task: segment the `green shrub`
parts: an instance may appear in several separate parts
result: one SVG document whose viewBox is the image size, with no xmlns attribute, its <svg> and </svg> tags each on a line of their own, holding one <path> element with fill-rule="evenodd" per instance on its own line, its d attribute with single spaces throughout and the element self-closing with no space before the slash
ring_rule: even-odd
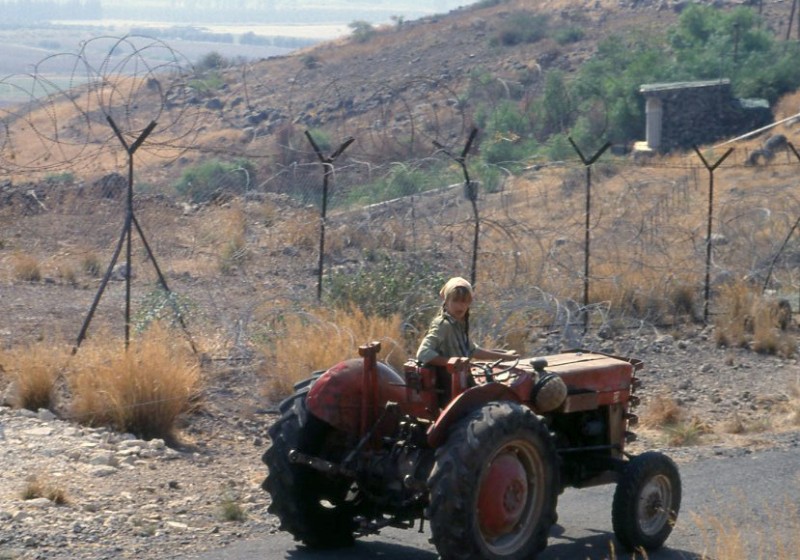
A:
<svg viewBox="0 0 800 560">
<path fill-rule="evenodd" d="M 480 181 L 481 187 L 484 192 L 491 193 L 501 192 L 505 179 L 504 171 L 500 168 L 498 166 L 486 163 L 482 163 L 477 172 L 477 176 Z"/>
<path fill-rule="evenodd" d="M 566 132 L 581 115 L 604 114 L 603 130 L 606 138 L 617 143 L 626 143 L 641 137 L 644 118 L 644 100 L 639 92 L 640 85 L 647 83 L 719 79 L 729 77 L 735 96 L 765 98 L 772 104 L 783 94 L 794 91 L 800 86 L 800 65 L 795 64 L 800 51 L 798 43 L 783 44 L 768 31 L 752 8 L 742 7 L 731 10 L 720 10 L 706 5 L 692 4 L 683 11 L 677 23 L 660 36 L 652 33 L 630 32 L 624 35 L 611 35 L 600 43 L 594 56 L 581 66 L 575 79 L 565 85 L 566 97 L 555 90 L 547 91 L 537 103 L 536 123 L 541 123 L 537 130 L 538 138 L 543 139 L 553 134 Z M 571 103 L 570 112 L 566 113 L 558 105 L 566 98 L 581 101 Z M 567 40 L 560 30 L 554 34 L 558 40 Z"/>
<path fill-rule="evenodd" d="M 246 520 L 247 515 L 241 503 L 241 497 L 230 492 L 224 493 L 220 505 L 220 519 L 229 522 Z"/>
<path fill-rule="evenodd" d="M 200 77 L 189 81 L 189 85 L 198 92 L 202 94 L 207 94 L 215 91 L 221 88 L 225 83 L 221 76 L 216 71 L 212 71 L 204 74 Z"/>
<path fill-rule="evenodd" d="M 353 187 L 342 202 L 348 205 L 365 205 L 412 195 L 458 182 L 459 178 L 453 171 L 445 167 L 435 167 L 427 169 L 414 168 L 399 163 L 392 166 L 388 174 L 375 181 Z"/>
<path fill-rule="evenodd" d="M 207 202 L 215 198 L 218 193 L 225 192 L 233 194 L 240 194 L 246 191 L 253 183 L 255 175 L 254 165 L 246 160 L 237 160 L 233 162 L 225 162 L 213 159 L 185 170 L 179 182 L 175 186 L 176 191 L 180 194 L 188 197 L 195 203 Z"/>
<path fill-rule="evenodd" d="M 158 322 L 171 327 L 178 327 L 182 318 L 185 324 L 187 319 L 196 309 L 196 305 L 188 298 L 173 292 L 166 291 L 162 287 L 158 287 L 144 296 L 138 304 L 138 309 L 133 318 L 133 324 L 136 332 L 141 333 L 153 324 Z"/>
<path fill-rule="evenodd" d="M 537 143 L 533 140 L 524 140 L 514 134 L 506 135 L 498 132 L 492 137 L 484 141 L 481 147 L 481 154 L 484 162 L 491 165 L 503 165 L 507 167 L 511 164 L 516 163 L 520 163 L 535 153 L 537 149 Z"/>
<path fill-rule="evenodd" d="M 224 68 L 231 63 L 222 55 L 216 51 L 211 51 L 202 57 L 198 62 L 195 68 L 195 70 L 201 73 L 210 70 L 216 70 Z"/>
<path fill-rule="evenodd" d="M 544 155 L 551 161 L 562 161 L 572 159 L 578 156 L 568 139 L 568 134 L 559 133 L 550 137 L 544 151 Z"/>
<path fill-rule="evenodd" d="M 308 131 L 317 146 L 326 157 L 333 149 L 333 143 L 330 135 L 327 131 L 320 129 L 312 129 Z"/>
<path fill-rule="evenodd" d="M 573 100 L 573 96 L 567 84 L 565 74 L 557 70 L 546 73 L 543 95 L 533 106 L 533 111 L 535 115 L 536 131 L 539 138 L 546 138 L 554 134 L 566 132 L 572 126 L 577 114 L 577 108 Z"/>
<path fill-rule="evenodd" d="M 376 30 L 374 28 L 369 22 L 362 20 L 357 20 L 347 25 L 352 31 L 352 36 L 355 41 L 359 43 L 364 43 L 368 41 L 376 34 Z"/>
<path fill-rule="evenodd" d="M 431 263 L 418 261 L 406 262 L 379 252 L 372 254 L 359 271 L 334 272 L 331 276 L 326 293 L 327 302 L 339 309 L 358 308 L 367 316 L 376 316 L 387 317 L 397 313 L 406 318 L 407 322 L 417 324 L 422 317 L 421 308 L 429 303 L 446 280 L 444 274 L 436 269 Z"/>
<path fill-rule="evenodd" d="M 580 27 L 576 26 L 562 27 L 552 33 L 553 39 L 560 44 L 563 45 L 580 41 L 584 38 L 585 34 L 584 30 Z"/>
<path fill-rule="evenodd" d="M 310 54 L 306 54 L 301 57 L 301 60 L 304 66 L 309 69 L 317 68 L 320 63 L 318 57 L 314 55 Z"/>
<path fill-rule="evenodd" d="M 490 40 L 490 45 L 495 46 L 499 45 L 506 46 L 510 46 L 535 43 L 543 39 L 547 36 L 549 16 L 545 15 L 522 11 L 513 13 L 508 17 Z"/>
<path fill-rule="evenodd" d="M 47 182 L 57 184 L 70 184 L 75 182 L 75 177 L 73 173 L 69 171 L 65 171 L 58 173 L 53 173 L 46 175 L 45 180 Z"/>
</svg>

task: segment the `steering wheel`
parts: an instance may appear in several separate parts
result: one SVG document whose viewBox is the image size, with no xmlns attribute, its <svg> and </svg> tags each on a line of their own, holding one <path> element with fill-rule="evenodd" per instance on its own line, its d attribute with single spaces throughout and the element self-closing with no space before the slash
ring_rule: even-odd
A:
<svg viewBox="0 0 800 560">
<path fill-rule="evenodd" d="M 513 370 L 518 364 L 521 358 L 517 357 L 512 364 L 497 372 L 493 371 L 495 367 L 509 360 L 502 358 L 490 363 L 475 363 L 471 364 L 471 369 L 479 372 L 471 371 L 472 377 L 480 376 L 484 377 L 487 383 L 494 381 L 495 376 L 498 376 Z"/>
</svg>

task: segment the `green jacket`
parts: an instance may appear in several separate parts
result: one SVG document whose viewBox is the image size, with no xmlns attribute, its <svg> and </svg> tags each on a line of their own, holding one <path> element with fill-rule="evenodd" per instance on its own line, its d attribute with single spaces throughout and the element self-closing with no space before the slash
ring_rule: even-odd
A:
<svg viewBox="0 0 800 560">
<path fill-rule="evenodd" d="M 470 341 L 466 331 L 466 323 L 458 321 L 442 310 L 432 321 L 427 332 L 418 349 L 416 359 L 423 364 L 438 356 L 442 356 L 446 358 L 459 357 L 471 357 L 477 346 Z"/>
</svg>

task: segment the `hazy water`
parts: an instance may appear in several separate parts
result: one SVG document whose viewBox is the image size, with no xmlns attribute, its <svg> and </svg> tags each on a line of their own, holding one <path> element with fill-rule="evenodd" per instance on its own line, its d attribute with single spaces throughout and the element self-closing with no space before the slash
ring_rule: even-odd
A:
<svg viewBox="0 0 800 560">
<path fill-rule="evenodd" d="M 74 56 L 83 47 L 82 56 L 100 65 L 117 39 L 128 36 L 133 30 L 146 36 L 148 30 L 153 30 L 153 37 L 176 52 L 148 52 L 163 57 L 172 55 L 182 64 L 194 64 L 210 52 L 214 51 L 231 60 L 239 59 L 254 60 L 287 54 L 297 46 L 243 44 L 238 41 L 243 34 L 252 33 L 258 36 L 301 40 L 306 44 L 310 41 L 319 42 L 347 35 L 351 31 L 345 24 L 219 25 L 203 25 L 189 26 L 157 21 L 129 21 L 107 19 L 87 21 L 54 21 L 42 28 L 32 27 L 0 30 L 0 109 L 47 94 L 45 83 L 52 89 L 69 89 L 81 81 L 80 71 L 76 77 Z M 160 39 L 155 31 L 189 27 L 216 34 L 231 34 L 234 42 L 200 41 L 168 38 Z M 143 40 L 135 40 L 138 49 Z M 33 74 L 44 79 L 34 80 Z M 130 53 L 120 51 L 121 56 Z"/>
<path fill-rule="evenodd" d="M 350 33 L 349 25 L 341 23 L 319 24 L 226 24 L 222 25 L 204 24 L 196 24 L 190 25 L 171 22 L 102 19 L 81 21 L 73 20 L 51 22 L 57 25 L 80 27 L 100 27 L 112 29 L 127 30 L 138 28 L 167 29 L 173 27 L 192 27 L 205 30 L 214 33 L 229 33 L 236 36 L 251 32 L 257 35 L 273 37 L 294 37 L 308 39 L 328 40 L 346 35 Z"/>
</svg>

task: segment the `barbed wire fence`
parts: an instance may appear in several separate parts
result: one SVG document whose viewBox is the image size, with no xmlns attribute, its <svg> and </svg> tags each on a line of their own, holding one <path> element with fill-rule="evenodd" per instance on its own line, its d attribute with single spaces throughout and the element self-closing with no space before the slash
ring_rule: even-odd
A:
<svg viewBox="0 0 800 560">
<path fill-rule="evenodd" d="M 307 69 L 299 70 L 283 98 L 284 106 L 259 107 L 257 99 L 271 85 L 252 81 L 243 66 L 241 81 L 223 94 L 200 95 L 208 80 L 167 44 L 144 37 L 103 38 L 84 44 L 78 53 L 45 58 L 24 81 L 6 78 L 29 101 L 0 111 L 0 168 L 7 176 L 0 189 L 0 272 L 10 297 L 0 298 L 3 317 L 24 316 L 27 330 L 2 333 L 9 342 L 65 313 L 51 307 L 52 296 L 78 317 L 90 309 L 105 261 L 119 241 L 117 228 L 126 218 L 125 194 L 132 189 L 132 206 L 151 246 L 136 247 L 119 267 L 112 261 L 105 271 L 110 282 L 130 282 L 130 296 L 111 288 L 98 308 L 98 329 L 120 325 L 119 312 L 132 297 L 137 309 L 123 319 L 126 327 L 139 325 L 178 306 L 193 326 L 216 334 L 226 357 L 242 356 L 268 319 L 312 304 L 336 274 L 355 279 L 361 271 L 384 258 L 447 276 L 476 271 L 479 301 L 492 302 L 477 328 L 489 339 L 509 338 L 506 319 L 524 310 L 531 320 L 515 329 L 560 333 L 564 345 L 579 345 L 588 328 L 601 331 L 621 316 L 636 328 L 656 328 L 677 311 L 674 288 L 687 285 L 704 320 L 715 289 L 731 280 L 749 278 L 787 298 L 800 293 L 797 266 L 800 255 L 792 238 L 800 212 L 795 173 L 800 159 L 790 142 L 785 157 L 753 163 L 751 154 L 736 149 L 715 171 L 714 184 L 705 182 L 706 167 L 694 155 L 641 161 L 605 154 L 557 162 L 513 161 L 488 165 L 475 156 L 464 166 L 446 156 L 465 143 L 479 153 L 481 138 L 472 134 L 468 109 L 432 78 L 410 78 L 398 85 L 358 84 L 364 96 L 356 100 L 351 85 L 335 79 L 320 93 L 314 111 L 296 108 Z M 425 284 L 409 276 L 403 296 L 407 315 L 430 313 L 437 305 L 435 292 L 410 295 Z M 155 255 L 175 293 L 165 299 L 159 295 L 159 272 L 146 265 Z M 21 272 L 25 255 L 37 261 L 45 277 L 30 283 Z M 128 156 L 119 138 L 132 145 L 150 129 L 136 152 L 136 173 L 127 174 Z M 65 83 L 53 82 L 47 69 L 67 60 L 73 70 Z M 346 125 L 343 116 L 368 109 L 369 125 Z M 704 212 L 711 188 L 715 187 L 713 212 Z M 336 153 L 320 172 L 320 154 Z M 221 121 L 234 133 L 214 132 Z M 77 321 L 65 326 L 78 332 Z"/>
</svg>

